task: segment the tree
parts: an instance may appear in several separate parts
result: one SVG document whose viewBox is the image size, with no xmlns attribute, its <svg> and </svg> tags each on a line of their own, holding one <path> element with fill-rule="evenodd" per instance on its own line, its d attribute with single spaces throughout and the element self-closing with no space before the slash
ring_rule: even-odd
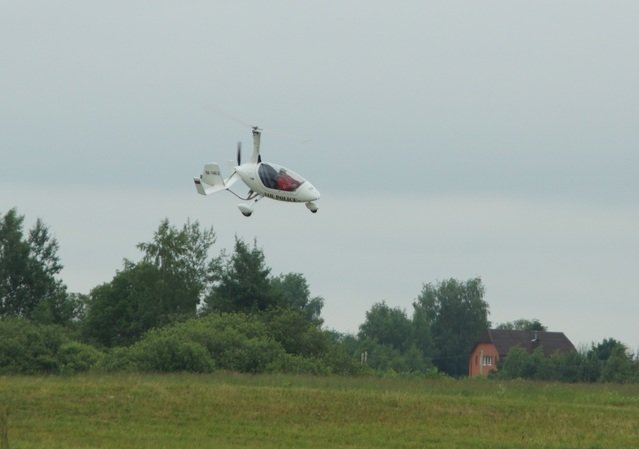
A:
<svg viewBox="0 0 639 449">
<path fill-rule="evenodd" d="M 502 323 L 496 326 L 496 329 L 501 330 L 511 330 L 534 331 L 546 331 L 547 327 L 542 324 L 538 319 L 534 319 L 530 320 L 526 319 L 520 319 L 510 322 Z"/>
<path fill-rule="evenodd" d="M 263 251 L 254 243 L 252 249 L 243 241 L 236 237 L 233 256 L 224 260 L 217 268 L 214 278 L 216 282 L 206 300 L 206 310 L 222 312 L 242 312 L 247 313 L 263 311 L 282 305 L 282 298 L 273 288 L 270 281 L 270 269 L 266 265 Z"/>
<path fill-rule="evenodd" d="M 66 324 L 74 317 L 74 306 L 66 292 L 66 287 L 57 277 L 62 269 L 57 253 L 59 248 L 58 242 L 51 234 L 47 226 L 39 218 L 26 237 L 23 233 L 24 217 L 19 215 L 15 209 L 10 209 L 0 221 L 0 315 L 23 317 L 42 322 Z"/>
<path fill-rule="evenodd" d="M 344 333 L 332 330 L 324 330 L 323 333 L 328 340 L 328 347 L 323 356 L 323 361 L 326 367 L 333 373 L 350 374 L 358 374 L 366 369 L 361 360 L 360 342 L 355 335 Z"/>
<path fill-rule="evenodd" d="M 29 315 L 38 303 L 31 286 L 31 274 L 29 270 L 31 264 L 30 257 L 30 249 L 28 242 L 24 240 L 22 228 L 24 217 L 18 215 L 15 209 L 11 209 L 4 216 L 0 225 L 0 313 L 4 315 L 25 316 Z"/>
<path fill-rule="evenodd" d="M 426 309 L 422 307 L 414 307 L 412 319 L 413 335 L 415 347 L 419 350 L 423 358 L 431 363 L 434 352 L 433 342 L 431 332 L 431 320 Z"/>
<path fill-rule="evenodd" d="M 541 347 L 530 353 L 518 346 L 513 347 L 501 361 L 497 376 L 504 378 L 521 378 L 567 382 L 613 382 L 617 383 L 636 382 L 639 378 L 639 368 L 625 345 L 613 339 L 607 339 L 597 345 L 593 345 L 589 351 L 569 352 L 556 352 L 545 358 Z"/>
<path fill-rule="evenodd" d="M 318 357 L 327 350 L 330 341 L 321 329 L 322 320 L 320 316 L 323 305 L 323 299 L 319 297 L 311 297 L 309 286 L 303 275 L 296 273 L 283 274 L 273 279 L 270 275 L 270 268 L 266 266 L 264 253 L 254 242 L 252 247 L 236 237 L 233 255 L 229 257 L 223 255 L 213 278 L 215 282 L 206 301 L 205 312 L 243 313 L 258 316 L 265 324 L 269 332 L 269 336 L 283 346 L 287 353 L 307 357 Z"/>
<path fill-rule="evenodd" d="M 283 307 L 298 311 L 302 314 L 307 321 L 321 324 L 322 321 L 320 317 L 324 302 L 323 298 L 319 297 L 311 297 L 309 287 L 307 282 L 303 275 L 299 273 L 287 273 L 271 279 L 271 284 L 275 294 L 281 296 L 283 303 Z"/>
<path fill-rule="evenodd" d="M 366 320 L 360 327 L 358 336 L 360 341 L 360 352 L 367 354 L 367 365 L 371 368 L 381 371 L 408 372 L 422 372 L 431 367 L 430 358 L 425 355 L 416 344 L 413 324 L 407 316 L 405 311 L 397 307 L 392 308 L 383 301 L 373 305 L 370 311 L 366 312 Z"/>
<path fill-rule="evenodd" d="M 142 261 L 135 263 L 125 260 L 123 270 L 117 272 L 111 282 L 98 286 L 92 290 L 86 303 L 86 317 L 83 328 L 85 336 L 105 346 L 128 345 L 140 338 L 149 329 L 165 325 L 174 321 L 196 316 L 197 309 L 218 261 L 208 258 L 208 252 L 215 240 L 213 229 L 202 230 L 197 222 L 185 224 L 180 231 L 164 219 L 154 235 L 153 242 L 139 243 L 138 248 L 144 252 Z"/>
<path fill-rule="evenodd" d="M 536 369 L 531 356 L 525 349 L 520 346 L 514 346 L 509 351 L 507 355 L 500 362 L 498 373 L 499 376 L 507 379 L 520 378 L 531 378 L 535 373 Z"/>
<path fill-rule="evenodd" d="M 557 380 L 563 382 L 573 382 L 588 381 L 584 376 L 585 370 L 584 355 L 576 351 L 570 351 L 568 352 L 556 352 L 551 355 L 549 359 L 550 370 L 552 373 L 551 380 Z"/>
<path fill-rule="evenodd" d="M 138 249 L 144 252 L 142 262 L 152 265 L 159 270 L 169 289 L 163 297 L 166 307 L 171 313 L 195 315 L 199 304 L 203 300 L 219 261 L 209 258 L 209 251 L 216 239 L 213 228 L 201 229 L 197 221 L 192 224 L 189 220 L 180 230 L 170 224 L 166 218 L 161 223 L 153 237 L 153 241 L 137 244 Z"/>
<path fill-rule="evenodd" d="M 161 314 L 162 306 L 161 299 L 164 292 L 164 284 L 160 271 L 152 265 L 145 263 L 134 264 L 127 261 L 123 270 L 117 272 L 113 279 L 109 282 L 96 287 L 89 293 L 87 316 L 83 324 L 84 333 L 87 338 L 97 343 L 108 347 L 129 345 L 138 339 L 149 329 L 166 324 L 168 320 Z"/>
<path fill-rule="evenodd" d="M 311 321 L 299 310 L 283 307 L 276 307 L 260 313 L 260 315 L 267 327 L 269 334 L 272 338 L 283 346 L 287 353 L 305 356 L 318 356 L 326 351 L 329 343 L 329 337 L 322 332 L 319 321 Z"/>
<path fill-rule="evenodd" d="M 631 355 L 625 345 L 620 343 L 613 347 L 602 369 L 601 378 L 602 382 L 628 383 L 639 379 L 639 373 Z"/>
<path fill-rule="evenodd" d="M 319 297 L 311 298 L 308 283 L 302 274 L 296 273 L 291 273 L 283 275 L 270 279 L 271 290 L 279 305 L 264 312 L 263 316 L 271 334 L 276 341 L 280 342 L 288 353 L 306 356 L 316 356 L 326 351 L 329 342 L 328 337 L 321 331 L 322 320 L 320 315 L 323 305 L 323 298 Z"/>
<path fill-rule="evenodd" d="M 59 245 L 56 239 L 52 237 L 47 226 L 38 218 L 35 225 L 29 232 L 28 241 L 32 256 L 33 271 L 34 275 L 33 280 L 35 288 L 42 293 L 41 300 L 30 317 L 38 322 L 47 323 L 68 324 L 76 316 L 77 308 L 72 296 L 67 293 L 66 287 L 61 280 L 56 278 L 63 268 L 57 255 Z"/>
<path fill-rule="evenodd" d="M 589 355 L 594 358 L 600 361 L 605 363 L 612 355 L 616 348 L 623 348 L 623 352 L 627 350 L 624 344 L 612 338 L 608 338 L 596 345 L 593 343 L 590 352 L 589 350 Z"/>
<path fill-rule="evenodd" d="M 452 279 L 435 284 L 425 284 L 419 296 L 413 304 L 415 310 L 429 326 L 434 350 L 433 362 L 439 370 L 454 376 L 459 376 L 467 373 L 467 358 L 474 342 L 479 335 L 489 327 L 488 314 L 488 304 L 483 300 L 484 290 L 481 279 L 477 278 L 462 282 Z"/>
<path fill-rule="evenodd" d="M 412 325 L 405 312 L 399 308 L 392 308 L 383 301 L 380 303 L 373 304 L 370 311 L 366 312 L 366 318 L 364 323 L 360 325 L 359 336 L 360 340 L 371 340 L 383 345 L 387 345 L 397 350 L 402 351 L 408 349 L 412 343 Z"/>
<path fill-rule="evenodd" d="M 599 380 L 603 382 L 616 382 L 620 383 L 634 381 L 639 378 L 639 372 L 631 354 L 626 346 L 613 338 L 609 338 L 596 345 L 592 344 L 591 349 L 588 354 L 589 358 L 599 361 L 600 371 L 600 376 Z"/>
</svg>

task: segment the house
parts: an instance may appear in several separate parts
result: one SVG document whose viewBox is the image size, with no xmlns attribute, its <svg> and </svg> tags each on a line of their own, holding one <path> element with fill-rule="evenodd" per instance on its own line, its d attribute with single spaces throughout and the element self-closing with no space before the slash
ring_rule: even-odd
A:
<svg viewBox="0 0 639 449">
<path fill-rule="evenodd" d="M 481 337 L 477 339 L 470 354 L 468 362 L 468 370 L 469 376 L 486 375 L 491 371 L 497 371 L 497 361 L 504 358 L 513 346 L 519 346 L 531 353 L 540 346 L 546 358 L 557 351 L 562 352 L 574 352 L 575 348 L 568 338 L 561 332 L 534 331 L 500 330 L 491 329 L 486 331 Z"/>
</svg>

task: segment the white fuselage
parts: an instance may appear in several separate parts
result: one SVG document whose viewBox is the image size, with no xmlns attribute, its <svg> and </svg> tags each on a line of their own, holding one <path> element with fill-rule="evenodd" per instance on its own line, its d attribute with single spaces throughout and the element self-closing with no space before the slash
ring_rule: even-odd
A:
<svg viewBox="0 0 639 449">
<path fill-rule="evenodd" d="M 202 175 L 193 179 L 197 192 L 202 195 L 208 195 L 225 190 L 229 191 L 241 199 L 253 203 L 242 203 L 238 205 L 240 212 L 247 217 L 251 216 L 253 212 L 253 205 L 264 197 L 279 201 L 303 203 L 313 213 L 318 212 L 318 205 L 314 202 L 320 198 L 320 193 L 311 183 L 293 171 L 273 163 L 262 162 L 260 154 L 260 142 L 261 130 L 257 127 L 253 127 L 252 131 L 253 139 L 253 151 L 248 162 L 241 163 L 241 144 L 238 142 L 237 157 L 237 165 L 231 175 L 226 179 L 222 177 L 218 163 L 205 164 Z M 251 189 L 245 199 L 229 189 L 233 184 L 240 179 Z"/>
<path fill-rule="evenodd" d="M 290 202 L 302 202 L 306 203 L 318 200 L 321 197 L 319 191 L 308 181 L 293 171 L 280 166 L 276 164 L 260 162 L 261 163 L 247 163 L 236 167 L 235 170 L 237 174 L 250 189 L 257 194 L 274 200 Z"/>
</svg>

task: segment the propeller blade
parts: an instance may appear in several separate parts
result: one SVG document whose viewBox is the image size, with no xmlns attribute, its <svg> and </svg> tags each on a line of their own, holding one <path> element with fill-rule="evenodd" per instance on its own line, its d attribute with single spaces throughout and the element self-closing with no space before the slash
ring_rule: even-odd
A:
<svg viewBox="0 0 639 449">
<path fill-rule="evenodd" d="M 238 166 L 241 165 L 241 142 L 238 142 L 237 149 L 237 164 Z"/>
</svg>

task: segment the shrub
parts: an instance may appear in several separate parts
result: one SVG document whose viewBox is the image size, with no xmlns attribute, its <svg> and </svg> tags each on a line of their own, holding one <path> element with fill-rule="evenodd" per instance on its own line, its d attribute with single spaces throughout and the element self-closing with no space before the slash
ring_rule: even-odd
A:
<svg viewBox="0 0 639 449">
<path fill-rule="evenodd" d="M 254 316 L 236 313 L 238 314 L 210 314 L 198 319 L 191 320 L 157 331 L 177 335 L 182 339 L 199 343 L 208 351 L 217 368 L 242 372 L 263 372 L 272 361 L 284 353 L 282 346 L 269 337 L 266 327 L 259 319 Z"/>
<path fill-rule="evenodd" d="M 328 335 L 320 329 L 319 324 L 308 320 L 302 311 L 283 308 L 277 308 L 262 314 L 269 335 L 275 340 L 280 343 L 287 353 L 310 357 L 315 357 L 323 353 L 327 350 L 329 339 Z"/>
<path fill-rule="evenodd" d="M 69 338 L 65 329 L 58 326 L 37 324 L 25 319 L 13 318 L 2 318 L 0 322 L 0 374 L 66 374 L 87 371 L 96 365 L 104 355 L 99 350 L 89 345 L 74 341 Z"/>
<path fill-rule="evenodd" d="M 102 359 L 103 353 L 94 347 L 83 343 L 72 341 L 61 344 L 58 354 L 58 358 L 60 365 L 60 372 L 64 374 L 70 374 L 89 371 L 92 368 Z"/>
<path fill-rule="evenodd" d="M 265 325 L 253 316 L 241 314 L 210 314 L 204 317 L 177 323 L 147 332 L 140 341 L 127 348 L 118 348 L 111 350 L 100 364 L 100 369 L 107 371 L 126 371 L 135 370 L 169 372 L 176 371 L 209 372 L 217 368 L 233 371 L 254 373 L 266 371 L 272 362 L 286 355 L 281 345 L 269 337 Z"/>
<path fill-rule="evenodd" d="M 504 360 L 502 365 L 499 370 L 498 375 L 500 377 L 513 379 L 518 378 L 533 378 L 536 373 L 536 367 L 533 362 L 532 357 L 526 350 L 519 346 L 514 346 L 508 353 Z"/>
<path fill-rule="evenodd" d="M 101 360 L 96 365 L 96 369 L 100 371 L 113 372 L 123 372 L 136 371 L 139 369 L 136 361 L 133 356 L 133 351 L 127 347 L 116 347 L 109 350 Z"/>
<path fill-rule="evenodd" d="M 59 372 L 59 363 L 57 356 L 60 347 L 66 338 L 60 328 L 50 325 L 37 325 L 25 319 L 13 318 L 2 318 L 0 322 L 0 374 L 20 374 L 53 373 Z"/>
<path fill-rule="evenodd" d="M 183 371 L 204 373 L 213 371 L 214 363 L 206 349 L 199 343 L 182 339 L 175 335 L 164 335 L 160 332 L 156 332 L 149 335 L 131 348 L 131 355 L 137 368 L 142 371 L 167 372 Z"/>
</svg>

